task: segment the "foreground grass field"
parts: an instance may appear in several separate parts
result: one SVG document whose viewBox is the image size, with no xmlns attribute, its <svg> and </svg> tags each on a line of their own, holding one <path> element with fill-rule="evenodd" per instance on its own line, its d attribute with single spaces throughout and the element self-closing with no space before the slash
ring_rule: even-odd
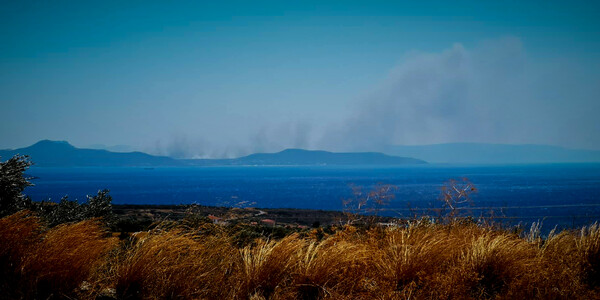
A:
<svg viewBox="0 0 600 300">
<path fill-rule="evenodd" d="M 101 221 L 92 220 L 46 228 L 37 216 L 28 211 L 0 219 L 0 289 L 5 299 L 174 299 L 456 299 L 600 299 L 600 226 L 594 225 L 575 231 L 556 232 L 543 240 L 535 234 L 524 235 L 486 226 L 455 223 L 441 225 L 419 222 L 399 227 L 361 229 L 351 226 L 342 226 L 329 234 L 318 228 L 292 234 L 277 240 L 260 238 L 241 246 L 233 241 L 232 235 L 211 224 L 192 226 L 184 223 L 172 224 L 120 239 L 105 230 Z"/>
</svg>

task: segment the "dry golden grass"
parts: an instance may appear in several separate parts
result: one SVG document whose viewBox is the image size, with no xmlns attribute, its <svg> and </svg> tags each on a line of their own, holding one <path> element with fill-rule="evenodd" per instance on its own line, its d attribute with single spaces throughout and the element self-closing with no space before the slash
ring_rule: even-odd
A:
<svg viewBox="0 0 600 300">
<path fill-rule="evenodd" d="M 0 290 L 5 291 L 0 297 L 5 299 L 16 298 L 22 298 L 20 284 L 21 286 L 21 276 L 20 271 L 24 260 L 30 257 L 30 249 L 40 241 L 41 235 L 41 229 L 40 220 L 27 211 L 23 211 L 10 216 L 0 219 Z"/>
<path fill-rule="evenodd" d="M 596 223 L 591 226 L 582 228 L 580 236 L 576 240 L 577 256 L 576 261 L 578 261 L 582 278 L 587 285 L 592 286 L 598 286 L 600 283 L 600 226 Z"/>
<path fill-rule="evenodd" d="M 415 296 L 424 284 L 444 275 L 454 260 L 460 256 L 466 245 L 465 237 L 470 228 L 466 228 L 452 234 L 448 228 L 430 225 L 431 226 L 410 226 L 404 229 L 396 228 L 387 230 L 382 239 L 372 241 L 372 252 L 377 258 L 376 264 L 388 289 L 394 291 L 394 295 L 401 298 Z"/>
<path fill-rule="evenodd" d="M 253 246 L 248 246 L 240 250 L 239 271 L 239 287 L 238 294 L 245 295 L 259 299 L 261 298 L 267 298 L 274 294 L 280 293 L 281 288 L 289 285 L 291 278 L 291 274 L 295 271 L 301 249 L 305 243 L 295 235 L 291 235 L 279 241 L 272 241 L 260 240 Z"/>
<path fill-rule="evenodd" d="M 20 212 L 0 219 L 0 256 L 6 263 L 19 264 L 25 256 L 31 245 L 36 243 L 41 238 L 41 226 L 39 218 L 35 217 L 31 212 L 25 211 Z"/>
<path fill-rule="evenodd" d="M 320 242 L 312 241 L 305 245 L 300 253 L 297 270 L 293 280 L 293 287 L 298 297 L 304 299 L 313 299 L 317 297 L 340 297 L 343 295 L 352 296 L 366 291 L 364 285 L 368 282 L 369 272 L 369 259 L 366 245 L 363 243 L 339 239 L 334 236 Z"/>
<path fill-rule="evenodd" d="M 6 298 L 60 298 L 75 295 L 81 286 L 95 270 L 104 263 L 103 255 L 117 245 L 117 240 L 105 237 L 106 233 L 98 220 L 90 220 L 72 224 L 62 225 L 46 231 L 40 223 L 39 219 L 26 212 L 21 212 L 0 220 L 0 234 L 1 254 L 5 262 L 3 274 L 9 274 L 13 278 L 3 278 L 3 284 L 10 284 L 10 295 Z"/>
<path fill-rule="evenodd" d="M 104 256 L 108 251 L 117 245 L 118 240 L 114 238 L 108 238 L 105 231 L 98 220 L 88 220 L 77 223 L 61 225 L 54 228 L 45 233 L 44 238 L 32 248 L 29 254 L 24 260 L 21 273 L 28 278 L 31 290 L 35 290 L 38 296 L 68 294 L 80 287 L 84 281 L 88 280 L 91 273 L 102 265 Z"/>
<path fill-rule="evenodd" d="M 169 231 L 158 231 L 136 240 L 128 247 L 121 251 L 114 271 L 116 280 L 115 284 L 116 292 L 119 298 L 150 299 L 179 298 L 187 299 L 228 297 L 233 291 L 230 286 L 231 275 L 236 267 L 233 260 L 237 253 L 224 237 L 214 236 L 201 238 L 176 229 Z"/>
<path fill-rule="evenodd" d="M 0 256 L 3 269 L 1 287 L 8 291 L 3 298 L 57 298 L 66 297 L 92 299 L 101 296 L 123 299 L 419 299 L 600 299 L 600 226 L 595 224 L 577 231 L 565 231 L 542 239 L 535 235 L 521 236 L 495 228 L 464 224 L 434 225 L 423 222 L 402 227 L 376 228 L 364 231 L 348 225 L 331 235 L 314 234 L 291 235 L 279 240 L 260 239 L 240 249 L 229 234 L 216 230 L 210 234 L 189 228 L 169 227 L 139 234 L 120 242 L 106 234 L 97 221 L 86 221 L 46 230 L 35 216 L 25 212 L 0 219 Z"/>
</svg>

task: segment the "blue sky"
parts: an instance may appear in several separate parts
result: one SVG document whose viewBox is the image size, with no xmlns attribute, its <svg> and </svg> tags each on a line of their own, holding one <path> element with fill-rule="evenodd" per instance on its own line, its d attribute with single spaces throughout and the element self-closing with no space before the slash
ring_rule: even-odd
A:
<svg viewBox="0 0 600 300">
<path fill-rule="evenodd" d="M 82 147 L 98 144 L 124 146 L 153 153 L 185 157 L 217 157 L 236 156 L 257 151 L 275 151 L 290 147 L 338 150 L 375 150 L 388 144 L 427 144 L 453 142 L 524 143 L 560 145 L 575 148 L 600 149 L 600 100 L 600 6 L 594 1 L 500 1 L 407 1 L 403 2 L 299 1 L 182 2 L 120 1 L 13 1 L 0 7 L 1 36 L 0 53 L 0 148 L 14 148 L 29 145 L 41 139 L 67 140 Z"/>
</svg>

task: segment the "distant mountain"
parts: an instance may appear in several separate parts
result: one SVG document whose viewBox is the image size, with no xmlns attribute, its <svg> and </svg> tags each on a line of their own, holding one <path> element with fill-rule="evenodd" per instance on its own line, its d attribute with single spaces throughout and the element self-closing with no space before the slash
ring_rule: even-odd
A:
<svg viewBox="0 0 600 300">
<path fill-rule="evenodd" d="M 319 151 L 296 149 L 289 149 L 276 153 L 258 153 L 234 159 L 220 160 L 187 160 L 191 163 L 197 165 L 208 164 L 241 165 L 343 165 L 396 165 L 419 164 L 425 164 L 426 162 L 422 160 L 404 157 L 390 156 L 382 153 L 370 152 L 344 153 L 336 153 L 324 151 Z"/>
<path fill-rule="evenodd" d="M 498 164 L 544 163 L 564 163 L 587 162 L 600 162 L 600 151 L 571 149 L 554 146 L 542 145 L 531 145 L 527 144 L 519 145 L 497 144 L 465 143 L 452 143 L 448 144 L 442 144 L 415 146 L 388 146 L 384 148 L 382 152 L 392 155 L 407 156 L 425 160 L 431 163 Z"/>
<path fill-rule="evenodd" d="M 289 149 L 275 153 L 259 153 L 232 159 L 177 159 L 161 156 L 155 156 L 140 152 L 113 152 L 105 150 L 77 148 L 65 141 L 56 141 L 44 140 L 28 147 L 11 150 L 0 150 L 0 159 L 5 160 L 17 154 L 29 155 L 37 167 L 115 167 L 202 166 L 243 165 L 397 165 L 433 163 L 468 164 L 503 164 L 600 162 L 600 151 L 571 149 L 553 146 L 539 145 L 518 145 L 496 144 L 461 143 L 412 146 L 388 146 L 383 149 L 384 153 L 370 152 L 339 153 L 297 149 Z"/>
<path fill-rule="evenodd" d="M 182 162 L 168 157 L 154 156 L 140 152 L 118 153 L 102 150 L 77 148 L 65 141 L 57 141 L 43 140 L 33 145 L 28 147 L 12 150 L 0 150 L 0 157 L 5 160 L 17 154 L 29 155 L 36 166 L 43 167 L 86 167 L 141 166 L 173 166 L 182 165 Z"/>
<path fill-rule="evenodd" d="M 17 154 L 29 155 L 36 166 L 45 167 L 83 167 L 92 166 L 96 167 L 123 166 L 146 167 L 169 166 L 209 166 L 232 165 L 399 165 L 433 163 L 468 164 L 504 164 L 600 162 L 600 151 L 571 149 L 553 146 L 541 145 L 518 145 L 496 144 L 462 143 L 409 146 L 388 146 L 383 149 L 384 153 L 370 152 L 336 153 L 332 152 L 295 149 L 289 149 L 275 153 L 258 153 L 234 159 L 177 159 L 161 156 L 155 156 L 140 152 L 114 152 L 97 149 L 85 149 L 77 148 L 65 141 L 56 141 L 44 140 L 28 147 L 11 150 L 0 150 L 0 159 L 5 160 Z"/>
<path fill-rule="evenodd" d="M 17 154 L 29 155 L 37 167 L 123 167 L 190 166 L 248 165 L 391 165 L 422 164 L 427 163 L 421 160 L 403 157 L 390 156 L 380 153 L 369 152 L 359 153 L 335 153 L 323 151 L 315 151 L 296 149 L 290 149 L 275 153 L 259 153 L 233 159 L 174 159 L 169 157 L 155 156 L 140 152 L 117 153 L 105 150 L 77 148 L 65 141 L 57 141 L 43 140 L 31 146 L 13 150 L 0 150 L 0 159 L 5 160 Z"/>
</svg>

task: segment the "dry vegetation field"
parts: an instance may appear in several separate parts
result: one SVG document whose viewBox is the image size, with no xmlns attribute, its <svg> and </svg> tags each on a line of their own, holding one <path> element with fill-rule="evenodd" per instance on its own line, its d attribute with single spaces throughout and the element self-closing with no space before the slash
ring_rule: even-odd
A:
<svg viewBox="0 0 600 300">
<path fill-rule="evenodd" d="M 221 230 L 219 225 L 207 224 L 193 227 L 181 222 L 135 234 L 123 239 L 113 237 L 100 220 L 90 220 L 46 228 L 38 217 L 29 212 L 24 211 L 0 219 L 0 261 L 2 297 L 9 299 L 60 299 L 321 299 L 575 299 L 599 299 L 600 292 L 600 227 L 595 225 L 578 230 L 555 233 L 543 239 L 534 233 L 528 235 L 512 233 L 503 229 L 463 223 L 437 224 L 416 221 L 407 226 L 363 229 L 347 225 L 328 233 L 318 229 L 310 229 L 275 240 L 260 238 L 242 246 L 233 243 L 231 234 Z"/>
</svg>

